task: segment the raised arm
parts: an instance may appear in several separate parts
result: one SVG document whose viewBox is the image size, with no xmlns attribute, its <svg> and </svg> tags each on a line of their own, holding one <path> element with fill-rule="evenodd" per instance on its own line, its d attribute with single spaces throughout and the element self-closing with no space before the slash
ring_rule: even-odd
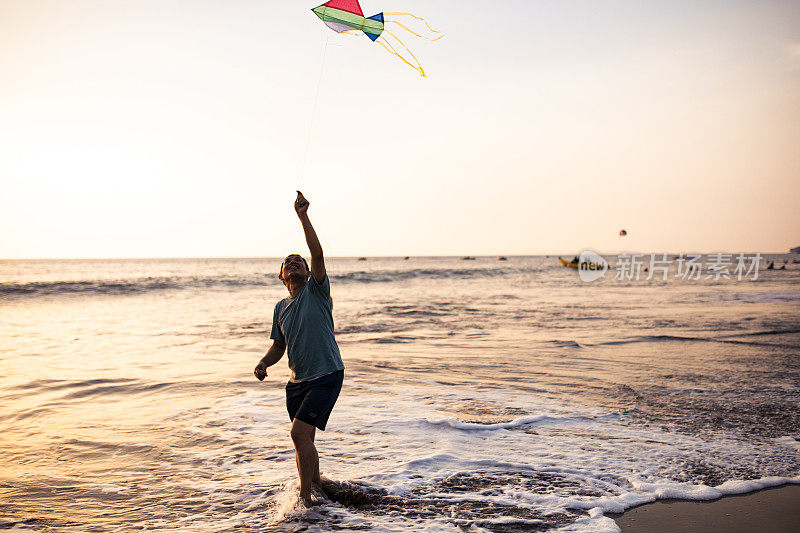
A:
<svg viewBox="0 0 800 533">
<path fill-rule="evenodd" d="M 300 191 L 297 191 L 297 197 L 294 206 L 302 225 L 311 257 L 311 271 L 316 281 L 321 284 L 324 280 L 326 273 L 323 251 L 315 231 L 308 216 L 308 208 L 310 204 Z"/>
</svg>

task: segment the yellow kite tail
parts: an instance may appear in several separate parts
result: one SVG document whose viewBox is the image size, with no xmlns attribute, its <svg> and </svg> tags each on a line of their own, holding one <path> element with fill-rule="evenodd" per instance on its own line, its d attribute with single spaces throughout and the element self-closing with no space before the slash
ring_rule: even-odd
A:
<svg viewBox="0 0 800 533">
<path fill-rule="evenodd" d="M 423 19 L 414 15 L 409 13 L 399 12 L 385 12 L 383 16 L 406 16 L 411 17 L 424 23 L 427 28 L 433 33 L 439 34 L 442 32 L 435 30 Z M 394 20 L 388 22 L 393 22 L 413 34 L 420 37 L 425 38 L 432 41 L 436 41 L 444 37 L 444 35 L 431 39 L 423 36 L 411 30 L 399 22 Z"/>
<path fill-rule="evenodd" d="M 424 70 L 415 55 L 392 33 L 384 29 L 383 34 L 387 34 L 394 38 L 399 44 L 413 59 L 414 63 L 411 62 L 398 52 L 392 44 L 382 36 L 378 38 L 375 42 L 377 42 L 385 49 L 389 52 L 398 57 L 407 64 L 419 72 L 422 77 L 427 77 Z"/>
<path fill-rule="evenodd" d="M 397 21 L 391 20 L 390 22 L 395 24 L 406 31 L 418 37 L 423 38 L 432 42 L 435 42 L 444 37 L 444 35 L 440 35 L 439 37 L 433 38 L 427 37 L 419 34 L 409 28 L 401 23 Z"/>
</svg>

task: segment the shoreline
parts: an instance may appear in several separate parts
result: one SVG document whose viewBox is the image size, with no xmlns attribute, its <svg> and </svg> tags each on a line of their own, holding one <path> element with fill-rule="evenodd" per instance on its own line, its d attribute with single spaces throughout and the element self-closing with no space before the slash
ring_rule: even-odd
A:
<svg viewBox="0 0 800 533">
<path fill-rule="evenodd" d="M 712 500 L 663 499 L 633 507 L 622 513 L 607 513 L 606 516 L 615 520 L 622 533 L 665 533 L 677 531 L 684 533 L 744 533 L 756 531 L 763 533 L 780 533 L 797 531 L 800 523 L 800 484 L 788 484 L 765 488 L 744 494 L 728 495 Z"/>
</svg>

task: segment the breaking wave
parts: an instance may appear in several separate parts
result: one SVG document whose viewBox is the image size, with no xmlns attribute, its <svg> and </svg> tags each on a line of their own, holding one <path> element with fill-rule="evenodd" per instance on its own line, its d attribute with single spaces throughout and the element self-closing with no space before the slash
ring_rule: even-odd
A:
<svg viewBox="0 0 800 533">
<path fill-rule="evenodd" d="M 22 297 L 87 294 L 92 295 L 132 295 L 154 291 L 177 290 L 273 287 L 280 285 L 280 281 L 270 272 L 262 275 L 240 276 L 200 276 L 148 277 L 121 279 L 69 280 L 0 283 L 0 297 Z M 417 279 L 460 279 L 501 277 L 523 272 L 517 269 L 497 268 L 456 269 L 452 268 L 435 269 L 425 268 L 405 270 L 359 271 L 340 274 L 330 273 L 331 282 L 337 283 L 386 283 Z"/>
</svg>

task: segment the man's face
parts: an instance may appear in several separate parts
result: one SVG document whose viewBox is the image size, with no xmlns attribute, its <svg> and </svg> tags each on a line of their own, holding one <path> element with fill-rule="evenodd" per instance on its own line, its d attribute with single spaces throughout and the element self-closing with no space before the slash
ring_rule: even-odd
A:
<svg viewBox="0 0 800 533">
<path fill-rule="evenodd" d="M 285 258 L 281 272 L 284 283 L 286 283 L 291 277 L 295 277 L 305 281 L 309 275 L 303 259 L 300 255 L 292 254 Z"/>
</svg>

